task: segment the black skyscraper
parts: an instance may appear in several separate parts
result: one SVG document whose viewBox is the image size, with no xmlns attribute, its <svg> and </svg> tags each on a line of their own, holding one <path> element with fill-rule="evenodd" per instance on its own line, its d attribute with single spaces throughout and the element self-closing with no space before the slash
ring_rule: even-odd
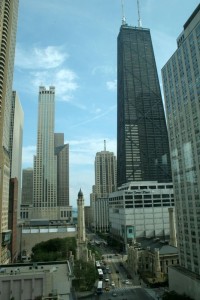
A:
<svg viewBox="0 0 200 300">
<path fill-rule="evenodd" d="M 146 181 L 171 182 L 171 170 L 169 152 L 168 136 L 167 131 L 163 105 L 161 95 L 151 37 L 149 29 L 127 26 L 129 25 L 122 25 L 118 37 L 118 91 L 117 142 L 117 185 L 119 186 L 124 183 L 132 181 Z"/>
</svg>

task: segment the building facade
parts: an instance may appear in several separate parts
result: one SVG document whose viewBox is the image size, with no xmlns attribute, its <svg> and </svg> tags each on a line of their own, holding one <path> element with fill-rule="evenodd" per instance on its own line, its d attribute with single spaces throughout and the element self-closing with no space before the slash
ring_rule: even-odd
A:
<svg viewBox="0 0 200 300">
<path fill-rule="evenodd" d="M 92 224 L 92 229 L 95 231 L 104 232 L 108 232 L 109 230 L 109 200 L 107 196 L 107 198 L 103 198 L 103 197 L 101 198 L 96 198 L 92 204 L 93 206 L 94 216 Z"/>
<path fill-rule="evenodd" d="M 33 205 L 35 209 L 36 215 L 40 218 L 54 217 L 54 211 L 57 206 L 57 158 L 54 152 L 54 126 L 55 104 L 55 87 L 50 87 L 48 91 L 45 87 L 40 87 L 39 90 L 38 120 L 37 143 L 37 152 L 34 158 L 34 168 L 33 201 Z"/>
<path fill-rule="evenodd" d="M 0 263 L 4 263 L 8 262 L 8 258 L 7 247 L 4 242 L 8 228 L 8 216 L 9 194 L 10 166 L 9 150 L 10 128 L 10 120 L 12 96 L 12 87 L 13 75 L 14 61 L 16 37 L 17 26 L 18 8 L 18 0 L 12 1 L 6 0 L 2 0 L 0 3 L 0 175 L 0 238 Z"/>
<path fill-rule="evenodd" d="M 117 176 L 116 169 L 116 157 L 113 152 L 106 151 L 106 148 L 104 148 L 104 151 L 98 152 L 96 153 L 95 162 L 95 184 L 96 196 L 97 198 L 104 197 L 108 197 L 109 193 L 114 192 L 116 189 L 116 174 Z"/>
<path fill-rule="evenodd" d="M 157 237 L 169 235 L 170 228 L 168 208 L 174 206 L 173 184 L 169 183 L 159 183 L 155 181 L 143 182 L 140 181 L 136 182 L 132 182 L 122 185 L 116 192 L 109 194 L 109 216 L 110 234 L 122 243 L 125 248 L 127 244 L 131 244 L 135 238 L 148 237 Z"/>
<path fill-rule="evenodd" d="M 56 133 L 54 134 L 55 154 L 57 158 L 57 205 L 60 206 L 69 206 L 69 144 L 64 144 L 64 134 L 62 133 Z"/>
<path fill-rule="evenodd" d="M 17 178 L 11 178 L 10 180 L 9 199 L 9 203 L 8 222 L 8 228 L 12 233 L 11 238 L 11 242 L 8 246 L 10 253 L 10 261 L 12 262 L 16 262 L 18 257 L 17 242 L 17 227 L 18 203 L 18 192 L 19 186 Z"/>
<path fill-rule="evenodd" d="M 167 281 L 168 271 L 168 267 L 171 265 L 179 265 L 178 250 L 176 247 L 168 245 L 168 241 L 162 240 L 156 238 L 154 239 L 143 239 L 138 242 L 134 242 L 132 246 L 128 246 L 127 253 L 127 267 L 129 271 L 133 278 L 137 274 L 139 273 L 148 280 L 149 283 L 162 282 Z"/>
<path fill-rule="evenodd" d="M 116 157 L 113 152 L 106 151 L 106 143 L 104 140 L 104 151 L 98 152 L 96 153 L 95 162 L 95 185 L 93 188 L 93 193 L 91 193 L 90 198 L 92 217 L 92 226 L 93 230 L 103 232 L 107 232 L 109 229 L 108 198 L 109 194 L 116 190 L 116 185 L 117 175 L 116 171 L 117 164 Z"/>
<path fill-rule="evenodd" d="M 18 184 L 19 185 L 18 192 L 18 198 L 17 211 L 18 219 L 20 218 L 20 214 L 21 194 L 21 181 L 22 159 L 22 147 L 23 137 L 24 117 L 24 113 L 18 96 L 15 90 L 12 93 L 12 104 L 11 109 L 10 124 L 11 122 L 10 129 L 10 141 L 9 145 L 10 161 L 10 177 L 13 178 L 17 178 Z"/>
<path fill-rule="evenodd" d="M 27 168 L 29 169 L 23 169 L 22 174 L 22 204 L 25 205 L 32 205 L 33 203 L 33 169 L 31 168 Z"/>
<path fill-rule="evenodd" d="M 200 154 L 200 57 L 199 47 L 200 43 L 200 4 L 198 6 L 183 26 L 183 30 L 177 40 L 177 49 L 162 69 L 162 74 L 166 109 L 172 166 L 172 173 L 173 179 L 176 210 L 177 230 L 179 254 L 180 258 L 180 274 L 184 269 L 187 274 L 190 272 L 200 276 L 200 230 L 200 172 L 199 168 Z M 194 281 L 190 280 L 191 291 L 194 291 Z M 184 288 L 184 285 L 179 285 L 179 291 Z M 194 295 L 190 294 L 191 298 Z"/>
<path fill-rule="evenodd" d="M 150 30 L 145 28 L 128 26 L 127 24 L 122 24 L 118 37 L 117 60 L 117 187 L 125 183 L 132 181 L 148 181 L 171 182 L 171 169 L 169 151 L 168 137 L 165 118 L 155 60 L 153 48 L 151 39 Z"/>
<path fill-rule="evenodd" d="M 11 299 L 19 300 L 34 299 L 44 299 L 48 300 L 53 299 L 58 300 L 60 299 L 67 300 L 71 299 L 70 294 L 71 294 L 72 272 L 69 261 L 65 261 L 63 262 L 50 262 L 22 264 L 13 264 L 7 265 L 1 269 L 0 278 L 0 288 L 1 292 L 0 296 L 0 300 Z"/>
</svg>

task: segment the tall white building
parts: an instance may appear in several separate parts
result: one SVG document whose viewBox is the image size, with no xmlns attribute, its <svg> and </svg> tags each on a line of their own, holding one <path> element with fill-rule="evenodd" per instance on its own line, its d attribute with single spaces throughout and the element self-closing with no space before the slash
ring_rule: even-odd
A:
<svg viewBox="0 0 200 300">
<path fill-rule="evenodd" d="M 12 97 L 12 103 L 10 120 L 11 124 L 10 129 L 10 148 L 9 146 L 10 160 L 11 165 L 10 176 L 12 178 L 17 178 L 18 184 L 18 198 L 17 213 L 18 219 L 20 218 L 20 214 L 21 194 L 21 182 L 22 160 L 22 149 L 23 135 L 24 115 L 22 107 L 18 96 L 16 92 L 14 91 L 13 90 Z"/>
<path fill-rule="evenodd" d="M 177 40 L 177 49 L 162 69 L 162 73 L 165 101 L 167 119 L 171 154 L 172 170 L 176 211 L 177 231 L 180 265 L 179 269 L 173 268 L 171 270 L 173 277 L 170 281 L 171 287 L 179 292 L 188 294 L 195 299 L 199 299 L 200 289 L 200 281 L 196 279 L 200 274 L 200 167 L 199 169 L 200 161 L 200 49 L 200 3 L 184 25 L 183 30 Z"/>
<path fill-rule="evenodd" d="M 18 0 L 11 1 L 9 0 L 1 0 L 0 3 L 0 263 L 5 263 L 9 260 L 8 255 L 7 246 L 10 234 L 8 231 L 8 213 L 9 191 L 10 169 L 9 149 L 10 129 L 10 116 L 11 112 L 12 88 L 15 47 L 17 26 L 18 6 Z"/>
<path fill-rule="evenodd" d="M 36 212 L 35 217 L 40 218 L 55 218 L 55 209 L 57 206 L 57 159 L 54 153 L 54 126 L 55 104 L 55 87 L 50 87 L 48 91 L 45 87 L 40 87 L 39 90 L 38 122 L 37 141 L 37 152 L 34 158 L 34 174 L 33 197 L 33 204 L 35 212 Z"/>
</svg>

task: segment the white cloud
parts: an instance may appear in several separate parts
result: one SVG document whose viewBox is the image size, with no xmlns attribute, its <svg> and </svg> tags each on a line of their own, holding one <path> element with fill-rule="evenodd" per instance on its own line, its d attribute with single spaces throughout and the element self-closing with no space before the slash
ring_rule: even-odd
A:
<svg viewBox="0 0 200 300">
<path fill-rule="evenodd" d="M 49 46 L 45 48 L 35 48 L 30 51 L 22 49 L 19 46 L 17 49 L 16 61 L 15 63 L 17 67 L 24 69 L 29 69 L 29 77 L 30 82 L 29 86 L 34 92 L 38 91 L 38 87 L 42 85 L 47 86 L 56 86 L 56 95 L 58 100 L 69 102 L 69 101 L 73 102 L 73 92 L 78 89 L 78 85 L 77 81 L 78 77 L 75 72 L 65 67 L 64 63 L 68 55 L 66 52 L 64 52 L 62 47 Z"/>
<path fill-rule="evenodd" d="M 117 87 L 117 80 L 112 80 L 114 81 L 110 81 L 106 82 L 107 89 L 112 91 L 116 91 Z"/>
<path fill-rule="evenodd" d="M 52 85 L 56 87 L 56 95 L 61 98 L 58 100 L 66 101 L 70 101 L 73 99 L 72 92 L 74 92 L 78 87 L 78 85 L 76 81 L 77 77 L 75 73 L 71 70 L 62 68 L 64 69 L 43 71 L 31 72 L 32 77 L 32 81 L 31 83 L 35 88 L 36 91 L 39 87 L 37 86 L 45 85 L 43 86 L 48 86 Z"/>
<path fill-rule="evenodd" d="M 23 147 L 22 154 L 22 160 L 23 168 L 29 165 L 29 166 L 31 165 L 32 167 L 33 163 L 33 157 L 36 153 L 36 146 L 25 146 L 27 147 Z"/>
<path fill-rule="evenodd" d="M 49 46 L 45 48 L 34 47 L 33 49 L 24 49 L 19 45 L 17 45 L 16 50 L 16 54 L 15 65 L 20 68 L 25 69 L 47 69 L 56 68 L 62 65 L 68 56 L 68 54 L 67 53 L 63 51 L 62 47 L 50 46 Z"/>
</svg>

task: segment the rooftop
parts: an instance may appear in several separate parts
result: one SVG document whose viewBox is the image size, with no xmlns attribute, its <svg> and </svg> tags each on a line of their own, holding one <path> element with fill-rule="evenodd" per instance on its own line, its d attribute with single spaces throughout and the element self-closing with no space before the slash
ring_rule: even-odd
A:
<svg viewBox="0 0 200 300">
<path fill-rule="evenodd" d="M 169 237 L 159 237 L 161 238 L 156 237 L 154 238 L 141 238 L 137 239 L 137 243 L 141 246 L 138 247 L 142 249 L 147 249 L 147 247 L 151 248 L 148 250 L 153 251 L 155 250 L 153 249 L 159 249 L 160 256 L 161 255 L 174 254 L 178 254 L 178 250 L 177 247 L 176 247 L 169 245 Z"/>
</svg>

